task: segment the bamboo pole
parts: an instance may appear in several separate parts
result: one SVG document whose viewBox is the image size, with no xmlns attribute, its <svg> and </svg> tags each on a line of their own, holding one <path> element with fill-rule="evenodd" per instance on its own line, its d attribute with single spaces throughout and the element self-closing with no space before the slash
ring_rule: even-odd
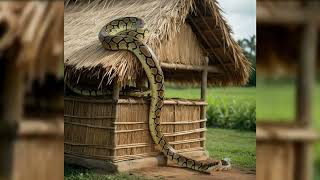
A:
<svg viewBox="0 0 320 180">
<path fill-rule="evenodd" d="M 205 57 L 204 70 L 203 68 L 202 74 L 201 91 L 201 100 L 205 102 L 206 102 L 207 96 L 207 84 L 208 66 L 209 58 L 207 57 Z M 206 119 L 206 106 L 201 106 L 201 112 L 200 119 Z M 200 125 L 201 128 L 206 128 L 206 122 L 201 122 Z M 204 141 L 201 142 L 201 147 L 203 147 L 205 146 Z M 205 132 L 202 132 L 201 135 L 201 137 L 205 137 Z"/>
<path fill-rule="evenodd" d="M 183 70 L 188 71 L 194 71 L 203 72 L 206 68 L 208 72 L 215 73 L 225 73 L 217 66 L 210 66 L 210 67 L 207 65 L 202 66 L 194 65 L 175 64 L 171 63 L 163 63 L 162 61 L 161 66 L 164 69 Z"/>
<path fill-rule="evenodd" d="M 12 179 L 13 164 L 14 142 L 17 131 L 17 127 L 18 121 L 22 118 L 23 112 L 23 99 L 24 95 L 23 80 L 23 75 L 20 68 L 20 70 L 16 67 L 16 62 L 10 59 L 6 62 L 4 82 L 3 89 L 3 100 L 2 117 L 0 117 L 1 126 L 0 131 L 1 136 L 0 137 L 0 180 L 8 180 Z"/>
<path fill-rule="evenodd" d="M 116 122 L 118 121 L 117 117 L 118 105 L 118 101 L 121 87 L 119 83 L 118 83 L 116 79 L 114 82 L 113 93 L 112 99 L 113 103 L 112 108 L 112 116 L 114 117 L 113 121 Z M 115 127 L 113 131 L 113 136 L 114 134 L 113 141 L 114 141 L 113 143 L 113 147 L 116 147 L 117 145 L 117 139 L 116 126 L 114 123 L 114 127 Z M 113 153 L 113 158 L 117 156 L 116 150 L 115 150 L 111 153 Z"/>
<path fill-rule="evenodd" d="M 312 105 L 313 87 L 315 75 L 315 70 L 316 62 L 315 64 L 317 49 L 317 25 L 313 22 L 308 22 L 304 28 L 303 35 L 302 33 L 301 56 L 299 62 L 299 66 L 297 84 L 297 99 L 296 112 L 297 122 L 306 128 L 311 128 L 312 122 Z M 310 144 L 306 142 L 297 143 L 297 149 L 296 176 L 298 180 L 309 180 L 313 179 L 313 173 L 312 148 Z"/>
</svg>

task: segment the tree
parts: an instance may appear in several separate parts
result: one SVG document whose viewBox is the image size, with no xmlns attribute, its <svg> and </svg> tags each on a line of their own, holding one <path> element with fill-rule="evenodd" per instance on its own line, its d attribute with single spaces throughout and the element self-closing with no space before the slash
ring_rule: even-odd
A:
<svg viewBox="0 0 320 180">
<path fill-rule="evenodd" d="M 248 59 L 251 63 L 253 68 L 251 72 L 249 81 L 247 85 L 250 86 L 256 86 L 256 36 L 254 35 L 248 38 L 249 39 L 243 38 L 245 39 L 238 40 L 238 44 L 240 45 L 243 50 L 244 54 Z"/>
</svg>

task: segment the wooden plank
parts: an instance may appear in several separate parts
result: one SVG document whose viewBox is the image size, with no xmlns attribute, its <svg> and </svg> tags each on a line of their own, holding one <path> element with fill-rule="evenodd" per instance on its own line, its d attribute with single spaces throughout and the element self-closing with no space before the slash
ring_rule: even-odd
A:
<svg viewBox="0 0 320 180">
<path fill-rule="evenodd" d="M 90 103 L 103 103 L 101 104 L 107 103 L 111 103 L 114 101 L 110 99 L 96 99 L 85 97 L 81 97 L 71 96 L 69 97 L 65 97 L 64 100 L 67 101 L 72 101 Z M 202 101 L 196 100 L 175 99 L 166 99 L 168 100 L 164 100 L 164 104 L 167 105 L 173 104 L 190 105 L 200 105 L 206 106 L 207 104 L 207 103 Z M 149 103 L 149 101 L 141 99 L 118 99 L 117 102 L 117 104 L 134 104 Z"/>
<path fill-rule="evenodd" d="M 301 56 L 299 60 L 298 72 L 297 85 L 297 95 L 296 118 L 299 123 L 307 127 L 311 127 L 312 113 L 312 106 L 313 88 L 315 81 L 315 73 L 316 61 L 317 49 L 318 29 L 316 25 L 311 21 L 304 29 L 302 36 L 302 43 L 300 48 L 300 52 Z"/>
<path fill-rule="evenodd" d="M 59 137 L 63 137 L 64 135 L 64 129 L 63 120 L 61 117 L 61 120 L 55 121 L 28 120 L 20 122 L 19 125 L 18 133 L 19 137 L 24 137 L 29 136 L 27 137 L 34 136 L 44 136 L 49 137 L 47 136 Z"/>
<path fill-rule="evenodd" d="M 313 90 L 313 86 L 315 82 L 315 73 L 318 38 L 318 30 L 317 26 L 314 21 L 310 20 L 304 28 L 302 35 L 302 41 L 300 51 L 301 56 L 299 60 L 297 91 L 297 95 L 296 118 L 298 122 L 307 128 L 311 128 L 312 124 L 312 104 Z M 309 180 L 313 179 L 313 161 L 311 148 L 309 144 L 305 143 L 300 143 L 297 149 L 297 163 L 296 176 L 298 180 Z M 307 5 L 311 8 L 312 4 Z"/>
<path fill-rule="evenodd" d="M 225 73 L 217 66 L 210 66 L 206 65 L 202 66 L 192 65 L 176 64 L 166 63 L 161 63 L 161 67 L 165 69 L 183 70 L 198 71 L 204 71 L 202 70 L 207 69 L 208 72 L 213 73 Z"/>
<path fill-rule="evenodd" d="M 276 24 L 282 24 L 280 25 L 289 24 L 303 24 L 311 20 L 320 24 L 320 17 L 318 13 L 319 9 L 316 8 L 319 7 L 319 3 L 319 2 L 314 1 L 314 3 L 318 3 L 318 4 L 313 7 L 309 7 L 305 8 L 301 6 L 300 2 L 293 2 L 286 1 L 284 2 L 258 2 L 257 5 L 257 22 L 259 23 Z"/>
<path fill-rule="evenodd" d="M 205 67 L 202 72 L 201 90 L 201 100 L 205 102 L 206 102 L 207 98 L 207 89 L 208 71 Z M 200 107 L 201 114 L 200 115 L 200 119 L 206 119 L 206 106 L 201 106 L 203 107 Z M 209 62 L 209 58 L 207 57 L 205 57 L 205 61 L 204 66 L 207 67 Z M 200 125 L 201 128 L 206 128 L 206 122 L 201 122 Z M 204 132 L 202 132 L 201 135 L 202 138 L 204 138 L 206 137 L 206 133 Z M 200 145 L 201 147 L 205 147 L 205 141 L 202 141 Z"/>
<path fill-rule="evenodd" d="M 11 179 L 13 171 L 12 167 L 13 167 L 14 156 L 13 151 L 14 153 L 14 142 L 16 137 L 17 131 L 17 126 L 18 122 L 22 119 L 23 112 L 24 96 L 24 84 L 23 71 L 17 67 L 16 62 L 11 59 L 7 59 L 5 67 L 5 73 L 3 89 L 3 98 L 2 96 L 3 102 L 3 106 L 2 113 L 2 117 L 0 117 L 0 126 L 2 127 L 0 130 L 0 146 L 6 148 L 0 148 L 0 177 L 7 179 Z"/>
<path fill-rule="evenodd" d="M 293 143 L 287 143 L 273 142 L 269 141 L 267 142 L 257 142 L 257 179 L 262 180 L 268 180 L 281 179 L 292 180 L 294 179 L 293 174 L 294 169 L 293 166 L 294 162 Z"/>
<path fill-rule="evenodd" d="M 199 119 L 201 120 L 196 120 L 184 121 L 180 121 L 174 122 L 176 121 L 170 122 L 161 122 L 161 125 L 168 125 L 183 124 L 192 124 L 201 122 L 205 122 L 207 120 L 205 119 Z M 143 124 L 148 124 L 148 122 L 143 122 L 139 121 L 141 122 L 115 122 L 112 124 L 119 125 L 128 125 Z"/>
<path fill-rule="evenodd" d="M 120 84 L 117 83 L 117 79 L 114 81 L 115 83 L 113 87 L 113 95 L 112 99 L 114 103 L 112 105 L 112 115 L 114 118 L 114 122 L 117 122 L 118 120 L 119 114 L 118 116 L 119 111 L 118 110 L 119 106 L 118 104 L 119 96 L 121 88 Z M 113 141 L 112 146 L 116 147 L 117 141 L 116 128 L 114 128 L 113 133 Z M 113 154 L 112 160 L 114 160 L 114 157 L 117 156 L 117 152 L 116 151 L 112 151 L 112 156 Z"/>
<path fill-rule="evenodd" d="M 13 180 L 56 180 L 63 179 L 63 166 L 64 156 L 63 136 L 59 135 L 56 137 L 51 135 L 49 136 L 41 136 L 24 138 L 20 138 L 16 141 L 15 145 L 14 172 Z"/>
<path fill-rule="evenodd" d="M 310 143 L 306 142 L 298 142 L 296 145 L 296 161 L 295 163 L 296 167 L 295 172 L 294 174 L 297 180 L 312 180 L 313 178 L 313 147 Z"/>
<path fill-rule="evenodd" d="M 265 128 L 257 126 L 256 131 L 256 137 L 257 141 L 287 141 L 285 142 L 292 141 L 298 141 L 302 142 L 303 141 L 308 142 L 315 141 L 319 139 L 319 136 L 317 132 L 313 130 L 309 129 L 299 128 L 295 128 L 273 127 Z"/>
<path fill-rule="evenodd" d="M 68 124 L 76 126 L 81 126 L 89 128 L 102 129 L 111 130 L 115 130 L 115 127 L 109 127 L 94 125 L 82 123 L 72 122 L 66 122 L 66 121 L 63 123 Z"/>
</svg>

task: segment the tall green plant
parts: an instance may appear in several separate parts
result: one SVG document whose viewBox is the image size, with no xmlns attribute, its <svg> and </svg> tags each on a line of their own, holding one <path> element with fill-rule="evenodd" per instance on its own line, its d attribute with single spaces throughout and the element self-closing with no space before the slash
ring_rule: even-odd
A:
<svg viewBox="0 0 320 180">
<path fill-rule="evenodd" d="M 207 111 L 207 126 L 210 127 L 215 127 L 233 129 L 237 129 L 251 131 L 255 131 L 256 127 L 256 116 L 255 105 L 254 103 L 238 102 L 234 100 L 229 102 L 230 101 L 224 101 L 220 99 L 218 99 L 214 101 L 216 102 L 209 102 L 208 108 Z"/>
<path fill-rule="evenodd" d="M 248 84 L 250 86 L 256 86 L 256 36 L 254 35 L 248 38 L 249 39 L 243 38 L 245 39 L 238 40 L 238 43 L 241 47 L 243 51 L 245 56 L 248 58 L 252 65 L 252 70 L 250 76 L 250 78 Z"/>
</svg>

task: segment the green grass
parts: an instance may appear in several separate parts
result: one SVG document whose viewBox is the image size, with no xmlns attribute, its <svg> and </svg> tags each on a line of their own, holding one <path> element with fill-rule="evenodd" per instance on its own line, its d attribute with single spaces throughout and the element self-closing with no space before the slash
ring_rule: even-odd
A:
<svg viewBox="0 0 320 180">
<path fill-rule="evenodd" d="M 249 131 L 255 131 L 256 123 L 256 115 L 255 92 L 255 88 L 231 87 L 233 88 L 209 88 L 208 91 L 207 121 L 207 126 L 209 127 L 218 128 L 237 129 Z M 179 89 L 171 88 L 166 88 L 166 97 L 175 98 L 200 99 L 200 88 Z"/>
<path fill-rule="evenodd" d="M 129 173 L 124 173 L 108 174 L 106 175 L 102 174 L 98 174 L 83 168 L 78 167 L 65 164 L 64 171 L 64 179 L 67 180 L 151 180 L 151 179 L 146 177 L 142 176 L 133 175 Z M 152 179 L 153 180 L 154 180 L 154 178 Z"/>
<path fill-rule="evenodd" d="M 209 103 L 213 102 L 218 99 L 220 99 L 224 101 L 232 101 L 255 102 L 256 91 L 255 88 L 232 87 L 231 87 L 229 88 L 208 88 L 207 93 L 208 101 Z M 171 98 L 178 98 L 195 99 L 199 99 L 200 97 L 200 88 L 185 88 L 181 89 L 177 88 L 166 88 L 165 95 L 166 97 Z"/>
<path fill-rule="evenodd" d="M 231 159 L 232 165 L 235 167 L 255 169 L 256 165 L 256 136 L 255 132 L 247 132 L 235 130 L 225 129 L 208 128 L 207 135 L 206 148 L 209 152 L 210 156 L 215 159 L 221 159 L 226 157 Z"/>
<path fill-rule="evenodd" d="M 296 105 L 295 98 L 296 96 L 295 87 L 293 83 L 278 84 L 270 86 L 271 85 L 261 84 L 258 83 L 257 88 L 257 97 L 256 102 L 257 106 L 256 113 L 258 121 L 264 119 L 275 121 L 281 120 L 282 121 L 293 121 L 295 116 L 295 103 Z M 313 104 L 314 102 L 313 109 L 314 122 L 316 128 L 320 129 L 320 88 L 320 83 L 315 87 L 314 91 Z"/>
</svg>

